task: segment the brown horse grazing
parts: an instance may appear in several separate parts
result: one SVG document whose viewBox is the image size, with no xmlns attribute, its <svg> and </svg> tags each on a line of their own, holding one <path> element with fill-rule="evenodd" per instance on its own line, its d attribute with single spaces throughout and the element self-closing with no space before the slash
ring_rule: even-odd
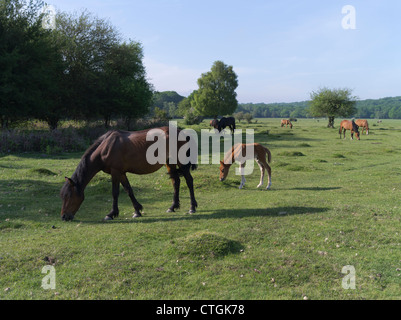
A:
<svg viewBox="0 0 401 320">
<path fill-rule="evenodd" d="M 355 123 L 361 128 L 362 126 L 362 135 L 364 131 L 365 128 L 366 132 L 366 136 L 367 135 L 369 134 L 369 130 L 368 121 L 363 119 L 357 119 L 359 120 L 355 120 Z"/>
<path fill-rule="evenodd" d="M 340 124 L 339 132 L 340 136 L 340 140 L 341 138 L 342 130 L 344 130 L 343 136 L 345 140 L 345 134 L 346 130 L 351 130 L 351 138 L 353 141 L 353 134 L 355 133 L 357 140 L 360 140 L 359 128 L 353 120 L 352 121 L 348 120 L 343 120 Z"/>
<path fill-rule="evenodd" d="M 254 143 L 252 144 L 237 144 L 233 146 L 231 150 L 227 151 L 224 158 L 224 162 L 220 160 L 220 173 L 219 177 L 220 181 L 224 181 L 228 174 L 231 165 L 237 160 L 242 159 L 240 164 L 241 168 L 241 183 L 239 189 L 242 189 L 246 181 L 243 173 L 243 169 L 245 165 L 245 160 L 255 160 L 259 166 L 261 173 L 260 182 L 257 187 L 258 188 L 263 185 L 264 174 L 266 169 L 268 173 L 268 183 L 266 189 L 269 189 L 271 186 L 271 167 L 267 164 L 271 162 L 271 152 L 266 148 L 258 143 Z M 247 155 L 246 152 L 247 147 L 249 148 L 253 148 L 253 153 Z M 266 162 L 266 153 L 268 157 Z"/>
<path fill-rule="evenodd" d="M 218 127 L 219 121 L 216 119 L 214 119 L 210 121 L 210 126 L 211 126 L 216 129 L 218 129 Z"/>
<path fill-rule="evenodd" d="M 140 217 L 143 207 L 136 199 L 126 175 L 127 172 L 140 175 L 153 173 L 161 168 L 164 164 L 157 162 L 154 164 L 149 164 L 146 154 L 149 147 L 155 141 L 146 141 L 147 134 L 151 129 L 135 132 L 119 131 L 110 131 L 102 136 L 90 147 L 86 151 L 71 178 L 67 178 L 60 192 L 61 197 L 63 202 L 61 212 L 62 221 L 72 220 L 84 200 L 84 189 L 95 175 L 100 171 L 110 174 L 112 178 L 112 184 L 113 206 L 111 212 L 103 219 L 110 220 L 119 215 L 118 203 L 119 189 L 120 182 L 130 198 L 135 209 L 134 217 Z M 188 187 L 190 191 L 191 205 L 189 213 L 195 212 L 197 205 L 194 194 L 193 181 L 193 177 L 191 176 L 190 169 L 195 169 L 196 165 L 189 163 L 185 165 L 179 164 L 169 164 L 168 158 L 170 157 L 166 151 L 166 166 L 174 187 L 174 192 L 173 203 L 167 212 L 172 212 L 180 206 L 179 201 L 180 176 L 184 176 Z M 186 141 L 177 141 L 178 132 L 175 141 L 169 139 L 169 127 L 162 127 L 161 129 L 166 140 L 167 150 L 170 143 L 177 143 L 177 153 Z"/>
<path fill-rule="evenodd" d="M 288 124 L 292 130 L 293 126 L 290 120 L 284 119 L 282 119 L 281 122 L 281 126 L 282 128 L 285 124 L 286 127 L 288 127 Z"/>
</svg>

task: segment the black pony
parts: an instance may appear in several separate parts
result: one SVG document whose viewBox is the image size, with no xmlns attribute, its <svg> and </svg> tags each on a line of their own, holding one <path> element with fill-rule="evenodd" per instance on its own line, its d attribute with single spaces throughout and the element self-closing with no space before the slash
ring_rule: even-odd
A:
<svg viewBox="0 0 401 320">
<path fill-rule="evenodd" d="M 217 128 L 219 132 L 224 129 L 228 126 L 233 134 L 235 130 L 235 118 L 233 117 L 222 117 L 218 124 L 218 128 Z"/>
</svg>

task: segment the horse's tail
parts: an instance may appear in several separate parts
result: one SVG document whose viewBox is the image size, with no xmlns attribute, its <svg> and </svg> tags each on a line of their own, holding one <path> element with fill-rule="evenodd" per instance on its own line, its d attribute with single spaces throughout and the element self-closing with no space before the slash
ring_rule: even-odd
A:
<svg viewBox="0 0 401 320">
<path fill-rule="evenodd" d="M 263 147 L 266 153 L 268 158 L 267 159 L 269 164 L 271 161 L 271 153 L 269 149 L 265 147 Z"/>
</svg>

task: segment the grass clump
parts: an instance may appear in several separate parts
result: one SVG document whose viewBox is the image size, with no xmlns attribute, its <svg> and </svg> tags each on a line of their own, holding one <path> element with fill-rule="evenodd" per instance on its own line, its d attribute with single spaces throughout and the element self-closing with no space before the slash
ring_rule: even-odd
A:
<svg viewBox="0 0 401 320">
<path fill-rule="evenodd" d="M 296 157 L 305 156 L 302 152 L 294 151 L 284 151 L 282 152 L 281 152 L 277 155 L 291 157 Z"/>
<path fill-rule="evenodd" d="M 181 256 L 186 256 L 193 259 L 200 258 L 209 258 L 222 257 L 231 253 L 239 252 L 240 248 L 240 244 L 239 243 L 219 235 L 219 234 L 206 231 L 201 231 L 189 235 L 183 238 L 178 239 L 173 242 L 173 246 L 176 252 Z"/>
</svg>

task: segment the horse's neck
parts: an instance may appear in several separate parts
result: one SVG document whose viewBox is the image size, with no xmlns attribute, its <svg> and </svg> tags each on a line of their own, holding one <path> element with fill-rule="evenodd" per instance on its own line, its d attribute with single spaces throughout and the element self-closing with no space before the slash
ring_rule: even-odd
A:
<svg viewBox="0 0 401 320">
<path fill-rule="evenodd" d="M 98 165 L 98 163 L 97 159 L 93 160 L 90 156 L 87 156 L 82 158 L 75 171 L 71 179 L 75 182 L 84 190 L 89 183 L 96 174 L 101 170 L 100 165 Z"/>
</svg>

